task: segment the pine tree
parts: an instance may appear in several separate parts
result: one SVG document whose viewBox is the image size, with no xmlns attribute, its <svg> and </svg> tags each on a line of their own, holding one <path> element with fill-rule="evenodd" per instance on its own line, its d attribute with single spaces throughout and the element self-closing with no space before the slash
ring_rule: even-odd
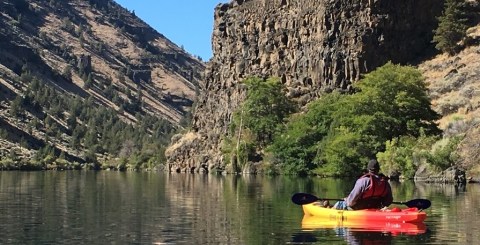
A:
<svg viewBox="0 0 480 245">
<path fill-rule="evenodd" d="M 465 4 L 465 0 L 446 0 L 445 4 L 445 8 L 442 16 L 438 17 L 439 23 L 438 28 L 434 32 L 433 42 L 436 43 L 436 48 L 441 51 L 453 55 L 455 54 L 458 48 L 458 42 L 462 40 L 466 35 L 467 23 L 466 15 L 464 10 Z"/>
</svg>

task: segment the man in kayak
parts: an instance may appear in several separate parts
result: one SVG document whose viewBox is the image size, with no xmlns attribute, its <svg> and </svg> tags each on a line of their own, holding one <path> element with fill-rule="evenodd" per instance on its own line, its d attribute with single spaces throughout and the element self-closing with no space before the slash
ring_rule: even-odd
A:
<svg viewBox="0 0 480 245">
<path fill-rule="evenodd" d="M 378 161 L 373 159 L 368 162 L 367 168 L 368 172 L 357 180 L 353 189 L 345 200 L 337 202 L 333 207 L 337 209 L 351 209 L 355 210 L 366 209 L 378 209 L 389 206 L 392 203 L 393 199 L 391 187 L 386 176 L 379 174 L 380 167 Z"/>
</svg>

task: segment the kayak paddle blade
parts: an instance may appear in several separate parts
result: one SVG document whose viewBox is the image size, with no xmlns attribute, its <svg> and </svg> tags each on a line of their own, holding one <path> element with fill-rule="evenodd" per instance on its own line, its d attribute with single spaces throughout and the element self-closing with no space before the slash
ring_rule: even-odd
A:
<svg viewBox="0 0 480 245">
<path fill-rule="evenodd" d="M 298 205 L 302 205 L 309 204 L 315 202 L 319 200 L 319 198 L 313 195 L 306 193 L 297 193 L 292 196 L 292 202 L 293 202 Z"/>
<path fill-rule="evenodd" d="M 409 208 L 415 207 L 422 210 L 425 209 L 429 208 L 431 205 L 431 201 L 426 199 L 414 199 L 404 203 L 406 206 L 411 207 Z"/>
</svg>

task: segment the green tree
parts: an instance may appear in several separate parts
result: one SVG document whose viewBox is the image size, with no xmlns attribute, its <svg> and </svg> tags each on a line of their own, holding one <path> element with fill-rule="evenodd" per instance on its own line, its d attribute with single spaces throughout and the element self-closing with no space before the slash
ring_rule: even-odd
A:
<svg viewBox="0 0 480 245">
<path fill-rule="evenodd" d="M 10 107 L 9 114 L 13 117 L 18 117 L 23 116 L 24 113 L 22 107 L 23 109 L 23 97 L 19 94 L 17 94 L 17 95 L 13 101 L 12 102 Z"/>
<path fill-rule="evenodd" d="M 295 110 L 294 104 L 286 97 L 284 87 L 279 81 L 278 79 L 272 78 L 264 80 L 254 77 L 245 80 L 244 83 L 247 87 L 247 95 L 246 99 L 239 110 L 236 113 L 236 117 L 243 121 L 243 126 L 252 132 L 257 142 L 263 145 L 271 142 L 278 124 L 282 123 L 284 118 Z"/>
<path fill-rule="evenodd" d="M 272 155 L 273 163 L 279 165 L 285 174 L 298 174 L 303 175 L 308 173 L 315 167 L 313 162 L 317 152 L 317 144 L 329 133 L 330 127 L 334 119 L 333 116 L 337 106 L 335 106 L 347 97 L 336 92 L 326 94 L 309 104 L 305 113 L 293 114 L 289 119 L 288 123 L 284 125 L 283 130 L 276 134 L 273 143 L 269 146 L 268 150 Z"/>
<path fill-rule="evenodd" d="M 393 137 L 401 135 L 411 135 L 416 137 L 420 135 L 419 129 L 422 127 L 427 135 L 440 133 L 435 121 L 441 117 L 431 108 L 430 98 L 428 97 L 426 85 L 420 71 L 410 66 L 405 66 L 395 65 L 390 62 L 368 74 L 359 82 L 353 86 L 360 92 L 354 94 L 349 101 L 351 105 L 350 117 L 341 117 L 341 119 L 347 119 L 345 123 L 352 118 L 357 119 L 359 115 L 365 117 L 355 121 L 361 124 L 363 132 L 377 134 L 382 142 Z"/>
<path fill-rule="evenodd" d="M 385 149 L 385 142 L 401 135 L 419 136 L 421 130 L 428 135 L 441 133 L 434 121 L 440 116 L 431 109 L 425 84 L 420 72 L 412 67 L 396 65 L 389 63 L 366 75 L 364 79 L 354 84 L 355 93 L 351 95 L 329 94 L 312 103 L 305 114 L 291 117 L 283 132 L 277 135 L 270 149 L 277 163 L 282 164 L 288 172 L 293 170 L 301 173 L 311 171 L 316 168 L 315 173 L 323 175 L 352 175 L 358 173 L 368 158 Z"/>
<path fill-rule="evenodd" d="M 386 141 L 402 135 L 408 135 L 419 138 L 421 130 L 427 135 L 434 135 L 441 132 L 435 122 L 440 116 L 431 109 L 430 99 L 427 94 L 427 89 L 420 71 L 412 67 L 395 65 L 390 62 L 368 74 L 353 87 L 358 91 L 337 107 L 333 117 L 335 118 L 327 141 L 322 143 L 327 146 L 343 137 L 346 142 L 336 147 L 334 151 L 325 151 L 321 147 L 316 158 L 316 163 L 322 168 L 326 167 L 337 170 L 331 174 L 351 173 L 360 171 L 363 164 L 369 158 L 374 157 L 376 153 L 384 150 Z M 350 152 L 348 159 L 343 152 Z M 338 169 L 338 165 L 345 166 Z M 342 126 L 349 130 L 342 129 Z"/>
<path fill-rule="evenodd" d="M 437 28 L 434 32 L 433 42 L 436 43 L 436 48 L 441 51 L 452 55 L 456 53 L 458 46 L 458 42 L 462 40 L 466 35 L 467 26 L 466 24 L 467 20 L 465 16 L 466 16 L 464 9 L 465 5 L 465 0 L 446 0 L 443 14 L 438 18 L 439 24 Z"/>
<path fill-rule="evenodd" d="M 90 73 L 91 74 L 87 74 L 89 75 L 85 77 L 84 82 L 84 89 L 88 89 L 92 88 L 93 84 L 92 74 Z"/>
<path fill-rule="evenodd" d="M 280 83 L 278 79 L 272 78 L 265 80 L 255 77 L 251 77 L 242 82 L 247 86 L 247 92 L 245 100 L 234 113 L 232 123 L 230 126 L 230 136 L 224 141 L 223 152 L 230 156 L 226 159 L 231 159 L 231 163 L 234 171 L 238 170 L 237 168 L 242 166 L 249 160 L 260 157 L 256 149 L 262 148 L 269 144 L 272 140 L 278 126 L 282 124 L 287 116 L 295 110 L 294 103 L 286 97 L 284 86 Z"/>
</svg>

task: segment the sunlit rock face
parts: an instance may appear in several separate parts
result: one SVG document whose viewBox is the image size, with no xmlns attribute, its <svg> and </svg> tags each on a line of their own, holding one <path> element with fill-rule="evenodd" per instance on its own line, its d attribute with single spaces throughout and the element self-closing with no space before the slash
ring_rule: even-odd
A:
<svg viewBox="0 0 480 245">
<path fill-rule="evenodd" d="M 168 163 L 170 171 L 183 172 L 205 172 L 224 169 L 225 161 L 220 150 L 223 137 L 227 135 L 227 128 L 232 118 L 232 113 L 245 98 L 245 90 L 238 83 L 250 76 L 269 77 L 278 77 L 288 89 L 288 95 L 302 106 L 318 97 L 323 93 L 335 90 L 350 91 L 352 83 L 360 79 L 362 75 L 389 61 L 404 64 L 414 62 L 431 48 L 432 31 L 436 26 L 436 18 L 441 12 L 444 1 L 432 0 L 407 0 L 403 1 L 383 0 L 322 0 L 318 1 L 306 0 L 238 0 L 216 6 L 212 45 L 214 57 L 209 61 L 193 118 L 193 125 L 189 132 L 180 137 L 175 137 L 167 153 Z"/>
</svg>

